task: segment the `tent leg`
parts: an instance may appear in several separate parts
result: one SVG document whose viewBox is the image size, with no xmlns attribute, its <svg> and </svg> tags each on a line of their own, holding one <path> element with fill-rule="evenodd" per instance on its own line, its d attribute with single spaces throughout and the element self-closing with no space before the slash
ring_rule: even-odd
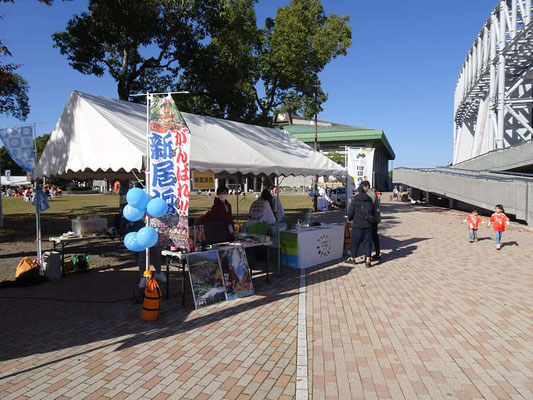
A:
<svg viewBox="0 0 533 400">
<path fill-rule="evenodd" d="M 281 270 L 280 258 L 281 256 L 280 240 L 279 221 L 279 216 L 277 212 L 280 203 L 279 194 L 279 177 L 280 176 L 276 175 L 276 191 L 277 199 L 276 210 L 277 232 L 277 258 L 278 274 L 280 274 Z"/>
<path fill-rule="evenodd" d="M 40 186 L 38 178 L 35 182 L 35 186 L 36 206 L 36 225 L 37 247 L 37 259 L 40 266 L 42 267 L 42 263 L 41 258 L 42 258 L 41 237 L 41 223 L 39 207 L 40 201 L 39 194 Z"/>
</svg>

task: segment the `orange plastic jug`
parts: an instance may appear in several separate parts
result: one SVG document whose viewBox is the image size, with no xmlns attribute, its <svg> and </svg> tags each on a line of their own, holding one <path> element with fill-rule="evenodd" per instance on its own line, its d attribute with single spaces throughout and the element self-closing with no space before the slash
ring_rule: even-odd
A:
<svg viewBox="0 0 533 400">
<path fill-rule="evenodd" d="M 147 278 L 147 283 L 145 289 L 142 311 L 141 316 L 143 320 L 149 322 L 156 321 L 159 317 L 162 300 L 162 294 L 161 289 L 155 278 L 152 275 L 152 271 L 148 270 L 144 272 L 143 276 Z"/>
<path fill-rule="evenodd" d="M 351 232 L 351 228 L 352 222 L 347 222 L 345 231 L 344 248 L 345 252 L 349 250 L 350 250 Z"/>
</svg>

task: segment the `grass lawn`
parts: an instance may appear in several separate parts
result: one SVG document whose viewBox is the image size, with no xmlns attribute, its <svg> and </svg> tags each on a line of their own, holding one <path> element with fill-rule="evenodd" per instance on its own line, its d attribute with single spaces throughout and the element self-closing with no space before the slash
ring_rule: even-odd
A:
<svg viewBox="0 0 533 400">
<path fill-rule="evenodd" d="M 97 195 L 64 195 L 49 201 L 50 208 L 42 214 L 42 238 L 58 235 L 71 229 L 70 219 L 74 218 L 79 215 L 96 215 L 108 218 L 110 226 L 119 206 L 119 198 L 115 195 L 95 194 Z M 0 242 L 6 242 L 35 240 L 35 207 L 28 202 L 24 202 L 22 198 L 2 198 L 4 221 L 4 228 L 0 228 Z M 290 195 L 280 195 L 280 199 L 284 207 L 289 224 L 295 223 L 298 218 L 303 219 L 306 212 L 311 206 L 311 198 L 303 194 L 294 194 Z M 196 218 L 205 213 L 213 205 L 213 199 L 205 195 L 191 195 L 191 201 L 190 216 Z M 236 196 L 229 196 L 228 199 L 232 206 L 234 216 L 241 221 L 245 220 L 251 203 L 255 201 L 255 197 L 249 195 L 244 198 L 239 196 L 238 213 Z"/>
</svg>

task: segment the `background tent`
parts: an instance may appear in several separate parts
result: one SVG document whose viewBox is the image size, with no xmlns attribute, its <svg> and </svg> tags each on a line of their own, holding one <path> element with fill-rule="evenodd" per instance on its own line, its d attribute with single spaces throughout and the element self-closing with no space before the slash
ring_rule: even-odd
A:
<svg viewBox="0 0 533 400">
<path fill-rule="evenodd" d="M 82 179 L 115 178 L 130 178 L 132 171 L 139 173 L 144 169 L 143 158 L 146 153 L 146 106 L 139 104 L 73 91 L 34 171 L 34 178 L 57 176 Z M 191 168 L 200 171 L 210 170 L 216 173 L 227 173 L 291 175 L 342 175 L 345 169 L 284 131 L 187 113 L 182 114 L 192 134 L 191 151 Z"/>
</svg>

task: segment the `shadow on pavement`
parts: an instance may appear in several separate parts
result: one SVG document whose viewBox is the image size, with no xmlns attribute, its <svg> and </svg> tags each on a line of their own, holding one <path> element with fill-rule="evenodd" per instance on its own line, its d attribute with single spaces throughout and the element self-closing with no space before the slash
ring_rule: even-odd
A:
<svg viewBox="0 0 533 400">
<path fill-rule="evenodd" d="M 35 360 L 9 376 L 13 376 L 69 358 L 79 356 L 96 349 L 114 346 L 113 351 L 187 332 L 194 329 L 210 330 L 209 325 L 274 302 L 298 296 L 300 270 L 282 270 L 282 275 L 271 275 L 271 284 L 266 284 L 264 277 L 254 278 L 255 295 L 247 298 L 225 302 L 211 308 L 194 311 L 190 289 L 186 290 L 188 298 L 186 307 L 181 307 L 181 293 L 177 293 L 180 284 L 178 271 L 170 271 L 171 292 L 175 296 L 163 301 L 161 315 L 158 321 L 150 323 L 141 320 L 141 305 L 133 303 L 132 292 L 138 283 L 139 273 L 137 269 L 121 270 L 110 269 L 103 272 L 92 271 L 88 273 L 75 275 L 27 288 L 9 288 L 0 290 L 0 304 L 4 328 L 0 332 L 0 362 L 35 355 Z M 337 264 L 326 273 L 313 278 L 313 284 L 337 278 L 350 272 L 351 268 Z M 36 355 L 59 351 L 55 360 L 44 362 Z M 101 341 L 111 341 L 111 343 L 95 343 L 90 350 L 78 347 Z M 0 375 L 0 380 L 9 377 Z"/>
</svg>

